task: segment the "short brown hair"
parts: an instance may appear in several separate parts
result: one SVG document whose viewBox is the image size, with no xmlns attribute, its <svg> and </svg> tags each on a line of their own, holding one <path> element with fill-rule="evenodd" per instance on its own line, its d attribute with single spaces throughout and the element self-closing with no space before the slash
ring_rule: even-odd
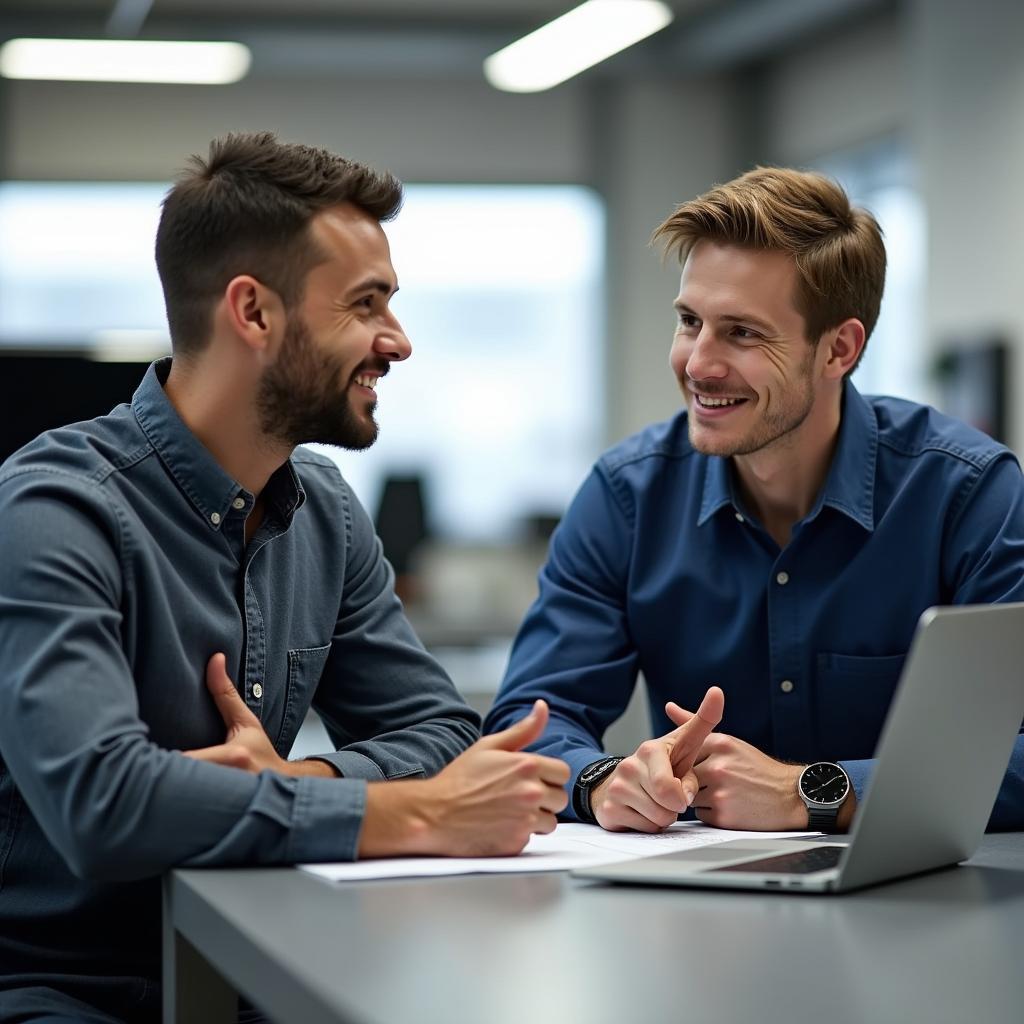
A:
<svg viewBox="0 0 1024 1024">
<path fill-rule="evenodd" d="M 861 320 L 869 337 L 877 320 L 884 286 L 886 255 L 881 230 L 872 214 L 852 206 L 840 185 L 821 174 L 773 167 L 759 167 L 680 206 L 655 231 L 651 240 L 661 242 L 684 262 L 695 244 L 702 240 L 754 249 L 780 251 L 792 256 L 800 279 L 794 302 L 806 321 L 808 339 L 815 343 L 824 332 L 852 317 Z"/>
<path fill-rule="evenodd" d="M 213 306 L 233 276 L 250 274 L 278 293 L 286 307 L 300 300 L 308 271 L 323 258 L 307 231 L 309 222 L 321 209 L 347 202 L 354 203 L 379 221 L 391 220 L 402 206 L 402 184 L 392 176 L 311 146 L 279 142 L 272 132 L 233 133 L 212 141 L 206 161 L 194 155 L 188 167 L 165 197 L 156 239 L 156 262 L 164 293 L 174 354 L 193 354 L 205 346 L 209 336 Z"/>
</svg>

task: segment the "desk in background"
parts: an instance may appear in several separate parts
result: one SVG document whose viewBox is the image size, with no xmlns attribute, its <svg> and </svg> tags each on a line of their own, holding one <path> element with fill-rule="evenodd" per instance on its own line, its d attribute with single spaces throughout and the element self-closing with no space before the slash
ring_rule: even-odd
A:
<svg viewBox="0 0 1024 1024">
<path fill-rule="evenodd" d="M 634 1021 L 739 1024 L 928 1022 L 932 1024 L 1018 1024 L 1024 1017 L 1024 833 L 988 835 L 969 865 L 841 896 L 644 889 L 579 882 L 559 873 L 328 884 L 295 869 L 174 871 L 165 882 L 165 976 L 166 1024 L 220 1024 L 234 1020 L 234 989 L 246 995 L 280 1024 L 576 1024 L 626 1024 Z"/>
</svg>

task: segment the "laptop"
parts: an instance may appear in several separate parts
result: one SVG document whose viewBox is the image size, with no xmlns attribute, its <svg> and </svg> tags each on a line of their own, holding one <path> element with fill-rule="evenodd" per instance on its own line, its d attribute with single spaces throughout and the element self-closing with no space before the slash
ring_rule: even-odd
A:
<svg viewBox="0 0 1024 1024">
<path fill-rule="evenodd" d="M 848 841 L 795 839 L 746 839 L 572 871 L 574 877 L 614 882 L 668 886 L 754 889 L 812 892 L 847 891 L 955 864 L 970 857 L 981 840 L 1024 716 L 1024 603 L 931 608 L 922 613 L 877 749 L 875 770 Z"/>
</svg>

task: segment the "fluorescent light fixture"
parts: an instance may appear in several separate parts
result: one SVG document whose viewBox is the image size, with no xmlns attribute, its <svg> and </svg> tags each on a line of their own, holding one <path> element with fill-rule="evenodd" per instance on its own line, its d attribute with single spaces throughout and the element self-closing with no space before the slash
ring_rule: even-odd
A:
<svg viewBox="0 0 1024 1024">
<path fill-rule="evenodd" d="M 583 4 L 488 57 L 484 63 L 484 75 L 492 85 L 505 91 L 530 92 L 545 90 L 554 86 L 662 29 L 673 20 L 673 12 L 661 0 L 588 0 Z"/>
<path fill-rule="evenodd" d="M 239 80 L 248 72 L 252 56 L 246 46 L 233 42 L 197 42 L 142 40 L 111 40 L 19 38 L 9 40 L 0 47 L 0 75 L 10 78 L 80 81 L 136 82 L 190 84 L 228 84 Z"/>
</svg>

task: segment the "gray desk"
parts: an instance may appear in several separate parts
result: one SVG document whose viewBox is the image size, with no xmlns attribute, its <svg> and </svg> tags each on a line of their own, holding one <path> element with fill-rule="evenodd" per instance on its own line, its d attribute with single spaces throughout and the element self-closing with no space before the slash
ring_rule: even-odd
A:
<svg viewBox="0 0 1024 1024">
<path fill-rule="evenodd" d="M 839 897 L 697 892 L 603 886 L 575 881 L 564 874 L 532 874 L 329 884 L 295 870 L 176 871 L 167 879 L 165 921 L 165 1022 L 200 1024 L 233 1020 L 234 990 L 248 995 L 280 1024 L 576 1024 L 626 1024 L 634 1021 L 732 1024 L 825 1021 L 829 1024 L 927 1021 L 931 1024 L 1019 1024 L 1024 1018 L 1024 833 L 988 835 L 970 865 Z"/>
</svg>

